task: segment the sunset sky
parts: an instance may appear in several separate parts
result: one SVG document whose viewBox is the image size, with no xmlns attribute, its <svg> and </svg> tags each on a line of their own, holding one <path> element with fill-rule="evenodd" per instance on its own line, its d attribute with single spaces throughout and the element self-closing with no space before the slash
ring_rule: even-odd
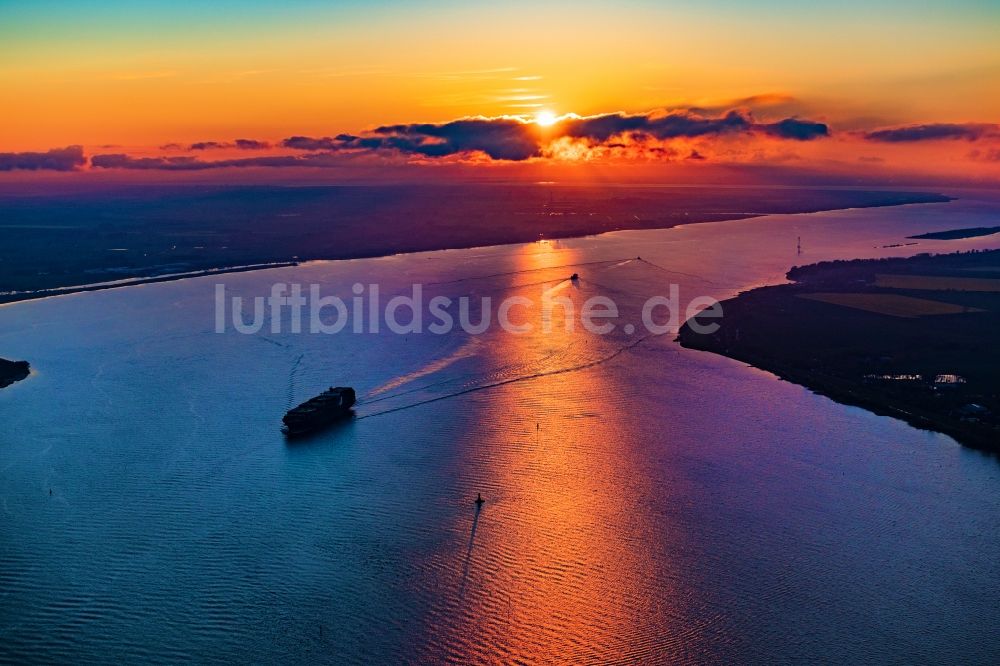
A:
<svg viewBox="0 0 1000 666">
<path fill-rule="evenodd" d="M 331 177 L 439 163 L 468 170 L 521 166 L 630 165 L 654 174 L 669 166 L 755 165 L 836 173 L 898 173 L 904 176 L 996 181 L 1000 172 L 1000 3 L 991 1 L 923 2 L 845 0 L 818 6 L 782 0 L 763 2 L 440 2 L 416 4 L 400 2 L 61 2 L 40 0 L 0 3 L 0 91 L 4 111 L 0 139 L 0 179 L 53 172 L 142 171 L 145 177 L 165 177 L 168 172 L 247 174 L 326 170 Z"/>
</svg>

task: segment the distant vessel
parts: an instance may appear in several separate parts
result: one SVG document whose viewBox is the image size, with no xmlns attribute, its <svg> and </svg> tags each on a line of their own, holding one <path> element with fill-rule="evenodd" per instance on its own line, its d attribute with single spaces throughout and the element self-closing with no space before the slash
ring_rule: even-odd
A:
<svg viewBox="0 0 1000 666">
<path fill-rule="evenodd" d="M 579 277 L 578 273 L 573 273 L 570 279 L 574 281 L 576 281 L 580 278 Z"/>
<path fill-rule="evenodd" d="M 290 436 L 298 436 L 313 432 L 352 415 L 351 408 L 356 403 L 356 397 L 354 389 L 350 387 L 331 387 L 326 391 L 288 411 L 283 418 L 283 432 Z"/>
</svg>

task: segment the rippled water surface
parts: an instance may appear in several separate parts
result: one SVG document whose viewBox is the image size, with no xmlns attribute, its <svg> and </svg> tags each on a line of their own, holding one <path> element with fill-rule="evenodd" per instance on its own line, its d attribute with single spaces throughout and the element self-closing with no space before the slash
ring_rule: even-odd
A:
<svg viewBox="0 0 1000 666">
<path fill-rule="evenodd" d="M 0 356 L 30 360 L 34 376 L 0 392 L 0 660 L 96 662 L 156 659 L 358 662 L 719 661 L 995 661 L 1000 653 L 1000 465 L 944 437 L 831 401 L 731 360 L 681 349 L 667 336 L 567 332 L 559 315 L 545 335 L 539 311 L 515 310 L 512 318 L 537 324 L 531 333 L 340 334 L 214 333 L 213 277 L 0 306 Z M 326 263 L 224 276 L 231 295 L 266 295 L 274 281 L 313 283 L 349 299 L 354 282 L 379 283 L 384 300 L 422 282 L 427 295 L 539 298 L 544 289 L 578 302 L 598 293 L 614 298 L 625 321 L 637 321 L 643 300 L 678 283 L 682 301 L 704 294 L 722 298 L 752 286 L 780 281 L 790 265 L 826 259 L 1000 246 L 995 237 L 887 248 L 915 232 L 996 224 L 1000 204 L 973 196 L 953 203 L 765 218 L 552 242 Z M 361 396 L 354 421 L 302 442 L 287 444 L 278 429 L 283 411 L 332 384 L 351 384 Z M 479 512 L 471 501 L 479 491 L 488 500 Z"/>
</svg>

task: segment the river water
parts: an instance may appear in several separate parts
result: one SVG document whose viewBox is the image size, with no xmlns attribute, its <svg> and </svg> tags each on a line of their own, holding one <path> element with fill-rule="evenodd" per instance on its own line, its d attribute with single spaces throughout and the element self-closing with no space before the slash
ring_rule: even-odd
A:
<svg viewBox="0 0 1000 666">
<path fill-rule="evenodd" d="M 501 662 L 850 662 L 863 661 L 995 663 L 1000 651 L 1000 467 L 996 459 L 961 447 L 949 438 L 831 401 L 741 363 L 677 346 L 672 335 L 568 330 L 561 309 L 549 318 L 533 306 L 513 308 L 511 318 L 534 326 L 531 332 L 435 333 L 293 333 L 286 314 L 254 334 L 215 331 L 215 284 L 224 283 L 227 295 L 266 296 L 275 282 L 314 284 L 348 302 L 353 284 L 378 284 L 384 301 L 422 283 L 426 295 L 471 296 L 477 321 L 483 297 L 562 295 L 578 306 L 595 294 L 613 299 L 623 321 L 637 322 L 645 299 L 677 285 L 682 302 L 701 295 L 723 298 L 757 285 L 780 282 L 789 266 L 821 260 L 1000 246 L 998 237 L 901 245 L 910 233 L 996 224 L 1000 199 L 966 192 L 954 203 L 781 216 L 529 244 L 330 262 L 63 296 L 0 307 L 0 353 L 32 362 L 33 376 L 0 392 L 0 661 L 98 662 L 164 660 L 366 663 L 410 661 Z M 358 389 L 357 419 L 307 440 L 288 443 L 278 429 L 284 410 L 337 383 Z"/>
</svg>

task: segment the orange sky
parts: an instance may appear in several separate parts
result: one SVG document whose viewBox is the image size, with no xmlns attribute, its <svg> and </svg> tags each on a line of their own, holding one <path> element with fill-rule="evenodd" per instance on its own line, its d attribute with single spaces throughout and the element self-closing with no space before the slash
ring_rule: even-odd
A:
<svg viewBox="0 0 1000 666">
<path fill-rule="evenodd" d="M 5 119 L 0 125 L 0 152 L 38 151 L 79 144 L 90 154 L 109 151 L 148 154 L 163 144 L 250 138 L 274 143 L 292 135 L 331 136 L 395 123 L 438 122 L 474 115 L 534 114 L 540 110 L 583 115 L 703 106 L 722 109 L 755 94 L 793 97 L 770 111 L 828 123 L 835 136 L 821 145 L 797 146 L 795 155 L 776 147 L 740 148 L 759 159 L 855 160 L 866 157 L 905 162 L 909 168 L 928 161 L 990 171 L 994 146 L 955 140 L 920 146 L 853 146 L 848 132 L 916 124 L 1000 121 L 1000 11 L 983 3 L 846 2 L 825 10 L 773 0 L 749 10 L 734 2 L 519 3 L 494 4 L 437 2 L 415 7 L 410 3 L 221 3 L 208 9 L 191 2 L 108 4 L 98 10 L 76 2 L 40 2 L 29 8 L 0 7 L 0 93 Z"/>
</svg>

